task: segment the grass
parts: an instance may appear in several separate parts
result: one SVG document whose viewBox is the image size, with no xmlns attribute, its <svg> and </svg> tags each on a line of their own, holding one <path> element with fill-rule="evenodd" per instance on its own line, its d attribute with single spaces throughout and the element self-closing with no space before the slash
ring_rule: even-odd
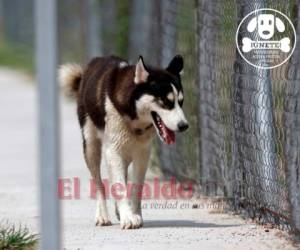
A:
<svg viewBox="0 0 300 250">
<path fill-rule="evenodd" d="M 36 249 L 38 241 L 38 236 L 39 235 L 30 233 L 28 228 L 20 225 L 21 226 L 16 227 L 15 225 L 7 225 L 5 226 L 0 226 L 0 250 L 31 250 Z"/>
<path fill-rule="evenodd" d="M 3 39 L 0 39 L 0 65 L 21 70 L 22 71 L 32 74 L 34 70 L 34 68 L 33 53 L 31 49 L 23 45 L 19 45 L 10 43 Z"/>
</svg>

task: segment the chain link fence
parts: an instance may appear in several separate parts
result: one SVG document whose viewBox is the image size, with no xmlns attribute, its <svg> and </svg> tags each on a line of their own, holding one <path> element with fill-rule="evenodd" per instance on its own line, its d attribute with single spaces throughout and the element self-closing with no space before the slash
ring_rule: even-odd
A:
<svg viewBox="0 0 300 250">
<path fill-rule="evenodd" d="M 84 62 L 96 55 L 105 55 L 113 53 L 127 58 L 133 63 L 137 60 L 139 53 L 143 55 L 146 62 L 165 67 L 175 54 L 182 54 L 185 61 L 183 80 L 185 95 L 184 108 L 190 123 L 190 129 L 185 133 L 178 135 L 176 145 L 168 147 L 157 142 L 153 150 L 154 162 L 159 165 L 166 177 L 175 176 L 179 180 L 192 180 L 199 188 L 202 195 L 227 197 L 236 210 L 246 211 L 249 216 L 279 225 L 300 230 L 300 64 L 300 49 L 297 45 L 291 58 L 282 66 L 269 70 L 263 70 L 252 67 L 243 60 L 237 51 L 235 43 L 235 36 L 238 25 L 247 14 L 256 9 L 263 8 L 272 8 L 282 12 L 290 18 L 296 28 L 296 33 L 300 35 L 300 0 L 257 0 L 253 1 L 241 0 L 162 0 L 143 1 L 137 0 L 120 1 L 114 0 L 95 0 L 79 1 L 63 0 L 58 3 L 59 11 L 58 21 L 60 57 L 62 61 L 74 60 Z M 10 41 L 32 45 L 32 26 L 33 20 L 26 15 L 24 8 L 31 12 L 32 0 L 16 1 L 5 1 L 0 6 L 2 17 L 0 21 L 0 32 Z M 20 10 L 20 15 L 12 14 L 13 10 Z"/>
<path fill-rule="evenodd" d="M 179 138 L 179 142 L 172 148 L 159 148 L 162 170 L 169 175 L 174 175 L 181 179 L 191 179 L 198 183 L 203 195 L 227 197 L 234 208 L 246 211 L 248 215 L 261 221 L 299 230 L 300 214 L 300 170 L 299 161 L 300 125 L 299 121 L 300 115 L 299 50 L 298 45 L 288 62 L 281 66 L 270 70 L 258 69 L 246 63 L 236 50 L 235 36 L 238 25 L 245 16 L 252 11 L 261 8 L 272 8 L 280 11 L 290 17 L 299 35 L 299 3 L 295 1 L 232 1 L 209 0 L 187 1 L 164 1 L 168 9 L 163 10 L 162 29 L 162 37 L 168 36 L 164 41 L 172 41 L 163 45 L 161 53 L 164 63 L 171 59 L 171 54 L 182 53 L 186 61 L 183 82 L 185 90 L 185 107 L 193 128 L 186 134 Z"/>
</svg>

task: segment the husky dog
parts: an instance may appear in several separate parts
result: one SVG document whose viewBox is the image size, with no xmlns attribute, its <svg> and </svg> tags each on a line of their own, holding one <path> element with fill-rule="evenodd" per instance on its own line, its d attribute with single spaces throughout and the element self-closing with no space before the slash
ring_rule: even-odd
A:
<svg viewBox="0 0 300 250">
<path fill-rule="evenodd" d="M 141 55 L 136 65 L 129 65 L 127 61 L 115 56 L 93 58 L 84 70 L 79 65 L 73 64 L 62 65 L 59 72 L 59 80 L 69 94 L 76 98 L 78 118 L 82 133 L 84 154 L 86 163 L 100 193 L 98 200 L 96 214 L 96 225 L 111 225 L 107 211 L 104 187 L 101 178 L 100 166 L 107 166 L 111 184 L 121 184 L 122 188 L 118 188 L 120 199 L 116 199 L 116 213 L 122 229 L 140 228 L 143 223 L 141 211 L 141 192 L 149 158 L 151 140 L 156 132 L 160 139 L 167 144 L 175 144 L 175 132 L 182 132 L 189 127 L 182 108 L 184 98 L 180 74 L 183 69 L 183 58 L 177 54 L 171 61 L 166 69 L 155 68 L 145 65 Z M 133 176 L 131 194 L 128 198 L 127 179 L 128 166 L 132 163 Z"/>
</svg>

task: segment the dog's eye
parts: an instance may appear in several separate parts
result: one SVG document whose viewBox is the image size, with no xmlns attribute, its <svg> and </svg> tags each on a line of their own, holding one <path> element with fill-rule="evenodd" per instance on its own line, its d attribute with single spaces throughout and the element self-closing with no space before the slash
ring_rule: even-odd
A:
<svg viewBox="0 0 300 250">
<path fill-rule="evenodd" d="M 262 26 L 264 22 L 262 21 L 264 20 L 261 20 L 261 24 Z"/>
<path fill-rule="evenodd" d="M 178 102 L 181 107 L 183 104 L 184 99 L 183 98 L 179 100 L 178 101 Z"/>
<path fill-rule="evenodd" d="M 173 102 L 166 98 L 160 98 L 159 100 L 158 98 L 158 103 L 162 108 L 166 109 L 170 109 L 174 108 L 174 102 Z"/>
<path fill-rule="evenodd" d="M 174 101 L 171 101 L 167 98 L 166 98 L 163 100 L 166 107 L 166 108 L 171 109 L 174 107 Z"/>
<path fill-rule="evenodd" d="M 273 24 L 272 23 L 270 19 L 269 21 L 269 25 Z"/>
</svg>

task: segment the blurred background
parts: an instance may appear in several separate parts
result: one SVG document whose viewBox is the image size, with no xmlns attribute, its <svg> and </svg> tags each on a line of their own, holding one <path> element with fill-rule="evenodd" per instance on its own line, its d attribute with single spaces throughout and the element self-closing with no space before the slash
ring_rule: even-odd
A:
<svg viewBox="0 0 300 250">
<path fill-rule="evenodd" d="M 198 135 L 196 125 L 197 119 L 196 70 L 196 31 L 195 21 L 196 15 L 194 1 L 162 1 L 156 0 L 150 1 L 128 0 L 123 1 L 111 0 L 90 0 L 84 1 L 64 0 L 58 2 L 58 31 L 59 63 L 70 62 L 76 62 L 84 65 L 94 56 L 114 54 L 123 57 L 133 63 L 137 61 L 139 54 L 143 55 L 147 63 L 166 67 L 172 58 L 179 53 L 185 55 L 185 63 L 184 86 L 187 95 L 185 107 L 189 113 L 189 119 L 194 125 L 185 136 L 188 142 L 170 161 L 169 150 L 157 150 L 153 158 L 154 163 L 158 166 L 158 157 L 165 158 L 165 171 L 173 171 L 174 165 L 181 164 L 185 167 L 177 168 L 181 175 L 186 177 L 198 175 L 197 167 L 198 143 L 195 139 Z M 34 17 L 33 13 L 34 0 L 28 0 L 21 1 L 15 0 L 2 0 L 0 9 L 1 13 L 0 48 L 0 64 L 20 69 L 29 73 L 34 74 Z M 188 158 L 183 156 L 189 154 Z"/>
<path fill-rule="evenodd" d="M 185 61 L 183 80 L 185 95 L 184 108 L 191 126 L 188 132 L 178 136 L 176 146 L 164 147 L 157 141 L 153 149 L 151 166 L 161 170 L 165 177 L 175 176 L 179 181 L 190 180 L 194 182 L 200 195 L 226 197 L 236 211 L 241 211 L 264 222 L 268 222 L 285 227 L 300 229 L 300 108 L 299 64 L 300 52 L 298 44 L 292 57 L 283 66 L 267 71 L 253 68 L 243 61 L 236 50 L 235 37 L 237 26 L 244 16 L 257 8 L 268 7 L 281 11 L 290 18 L 299 34 L 299 1 L 293 0 L 257 1 L 161 0 L 142 1 L 138 0 L 89 0 L 85 1 L 67 0 L 59 0 L 58 5 L 58 30 L 59 62 L 77 62 L 84 65 L 94 56 L 114 54 L 127 59 L 134 64 L 140 54 L 144 56 L 145 62 L 165 67 L 175 54 L 182 54 Z M 21 70 L 34 76 L 34 35 L 33 0 L 0 0 L 0 65 Z"/>
</svg>

